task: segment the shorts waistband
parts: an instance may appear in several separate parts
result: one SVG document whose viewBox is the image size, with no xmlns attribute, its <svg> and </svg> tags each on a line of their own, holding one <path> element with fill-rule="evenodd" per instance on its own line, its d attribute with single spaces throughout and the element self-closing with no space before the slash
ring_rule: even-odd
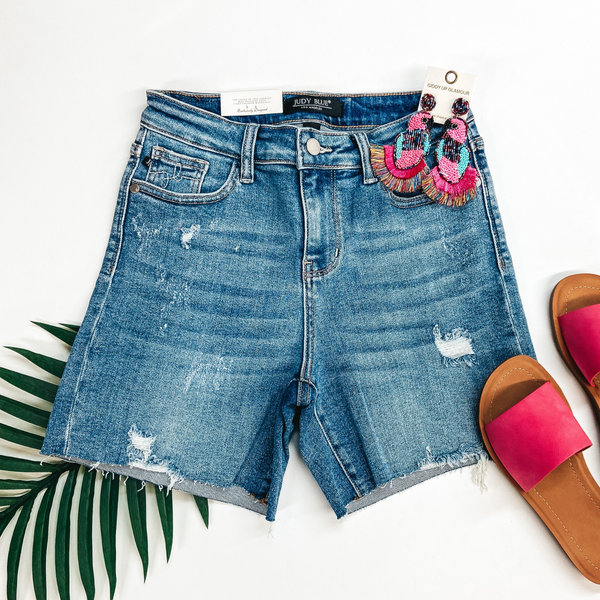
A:
<svg viewBox="0 0 600 600">
<path fill-rule="evenodd" d="M 375 182 L 369 159 L 369 144 L 391 144 L 396 135 L 405 128 L 410 115 L 417 110 L 421 91 L 378 94 L 325 94 L 318 92 L 296 92 L 283 94 L 284 99 L 302 95 L 333 97 L 344 103 L 344 117 L 333 117 L 308 111 L 301 111 L 286 115 L 278 114 L 225 117 L 220 115 L 220 95 L 173 91 L 147 90 L 148 107 L 143 112 L 141 122 L 144 126 L 196 146 L 241 159 L 241 181 L 247 183 L 252 183 L 254 163 L 273 163 L 294 165 L 298 168 L 348 169 L 363 168 L 365 184 Z M 479 136 L 470 110 L 467 117 L 470 138 Z M 307 143 L 312 137 L 319 142 L 320 153 L 315 154 L 307 151 Z M 309 126 L 316 123 L 323 127 L 319 129 Z"/>
</svg>

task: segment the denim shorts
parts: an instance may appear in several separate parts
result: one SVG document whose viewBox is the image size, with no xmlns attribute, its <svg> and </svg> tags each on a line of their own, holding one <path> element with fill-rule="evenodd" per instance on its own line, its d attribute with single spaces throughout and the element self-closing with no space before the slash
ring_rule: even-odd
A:
<svg viewBox="0 0 600 600">
<path fill-rule="evenodd" d="M 470 162 L 480 176 L 476 196 L 461 207 L 439 205 L 422 192 L 398 193 L 385 186 L 375 177 L 368 152 L 371 144 L 392 144 L 418 106 L 420 93 L 309 95 L 343 104 L 343 116 L 331 116 L 312 107 L 279 114 L 221 117 L 219 95 L 150 90 L 121 184 L 108 247 L 86 315 L 77 336 L 54 405 L 42 453 L 248 508 L 274 520 L 293 431 L 298 431 L 299 450 L 338 518 L 446 471 L 475 463 L 485 455 L 476 419 L 480 391 L 492 370 L 511 355 L 534 355 L 481 139 L 470 111 L 466 116 Z M 433 125 L 427 162 L 432 166 L 443 125 Z"/>
</svg>

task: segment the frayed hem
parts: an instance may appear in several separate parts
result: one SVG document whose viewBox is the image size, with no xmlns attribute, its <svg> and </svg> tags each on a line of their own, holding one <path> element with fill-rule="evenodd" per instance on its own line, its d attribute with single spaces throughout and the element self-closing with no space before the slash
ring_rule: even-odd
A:
<svg viewBox="0 0 600 600">
<path fill-rule="evenodd" d="M 486 482 L 487 468 L 489 461 L 487 453 L 482 449 L 478 449 L 474 451 L 465 450 L 447 454 L 434 458 L 429 447 L 426 447 L 426 458 L 419 463 L 419 470 L 426 470 L 442 466 L 448 466 L 454 468 L 459 468 L 463 466 L 468 462 L 472 465 L 471 477 L 473 482 L 479 489 L 483 493 L 488 490 Z"/>
<path fill-rule="evenodd" d="M 128 477 L 138 480 L 144 485 L 149 482 L 161 488 L 174 489 L 194 495 L 235 505 L 250 510 L 263 516 L 267 515 L 267 505 L 255 496 L 241 487 L 237 486 L 222 487 L 209 483 L 178 477 L 175 481 L 171 473 L 144 469 L 136 466 L 99 463 L 75 457 L 69 457 L 58 454 L 53 454 L 48 456 L 62 459 L 69 462 L 83 465 L 90 469 L 102 472 L 104 476 L 110 474 Z"/>
<path fill-rule="evenodd" d="M 487 482 L 486 483 L 487 475 L 487 470 L 489 463 L 489 458 L 486 453 L 482 453 L 479 459 L 476 464 L 472 468 L 471 476 L 473 482 L 479 489 L 482 494 L 488 491 Z"/>
<path fill-rule="evenodd" d="M 479 461 L 482 456 L 484 456 L 483 449 L 478 448 L 474 450 L 460 449 L 454 452 L 434 457 L 429 446 L 426 447 L 426 457 L 417 463 L 419 470 L 425 470 L 440 466 L 461 467 L 468 461 Z"/>
<path fill-rule="evenodd" d="M 395 477 L 375 488 L 367 494 L 353 500 L 345 507 L 346 511 L 337 517 L 342 518 L 388 497 L 442 474 L 461 468 L 472 466 L 472 481 L 482 492 L 486 490 L 485 477 L 488 462 L 488 456 L 483 448 L 468 450 L 459 450 L 453 453 L 433 457 L 429 446 L 426 450 L 426 457 L 418 463 L 418 470 Z"/>
</svg>

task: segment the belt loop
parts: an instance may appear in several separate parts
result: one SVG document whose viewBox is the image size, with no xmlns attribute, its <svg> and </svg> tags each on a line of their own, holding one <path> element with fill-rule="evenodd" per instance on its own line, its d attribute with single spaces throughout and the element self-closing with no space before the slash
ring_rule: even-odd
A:
<svg viewBox="0 0 600 600">
<path fill-rule="evenodd" d="M 241 150 L 241 166 L 240 181 L 243 183 L 253 183 L 254 179 L 254 156 L 255 146 L 259 125 L 254 123 L 250 123 L 246 125 Z"/>
<path fill-rule="evenodd" d="M 353 134 L 360 151 L 363 174 L 363 184 L 372 184 L 377 182 L 378 180 L 373 171 L 370 159 L 370 147 L 366 132 L 357 132 Z"/>
</svg>

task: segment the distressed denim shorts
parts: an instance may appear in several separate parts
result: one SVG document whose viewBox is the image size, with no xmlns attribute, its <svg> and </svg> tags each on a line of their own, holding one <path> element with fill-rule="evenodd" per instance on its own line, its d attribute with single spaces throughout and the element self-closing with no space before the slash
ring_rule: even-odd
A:
<svg viewBox="0 0 600 600">
<path fill-rule="evenodd" d="M 485 455 L 475 417 L 480 393 L 491 370 L 513 354 L 534 355 L 481 139 L 470 111 L 466 116 L 470 162 L 480 176 L 476 196 L 460 208 L 440 205 L 421 192 L 399 193 L 388 189 L 375 177 L 369 155 L 370 144 L 392 144 L 418 106 L 420 93 L 310 96 L 331 99 L 343 107 L 343 116 L 330 116 L 314 105 L 288 113 L 221 117 L 219 95 L 151 90 L 124 173 L 105 258 L 83 323 L 77 336 L 55 402 L 42 453 L 248 508 L 274 520 L 293 431 L 298 431 L 299 450 L 338 518 L 446 471 L 475 463 Z M 443 125 L 433 125 L 427 161 L 432 168 Z"/>
</svg>

